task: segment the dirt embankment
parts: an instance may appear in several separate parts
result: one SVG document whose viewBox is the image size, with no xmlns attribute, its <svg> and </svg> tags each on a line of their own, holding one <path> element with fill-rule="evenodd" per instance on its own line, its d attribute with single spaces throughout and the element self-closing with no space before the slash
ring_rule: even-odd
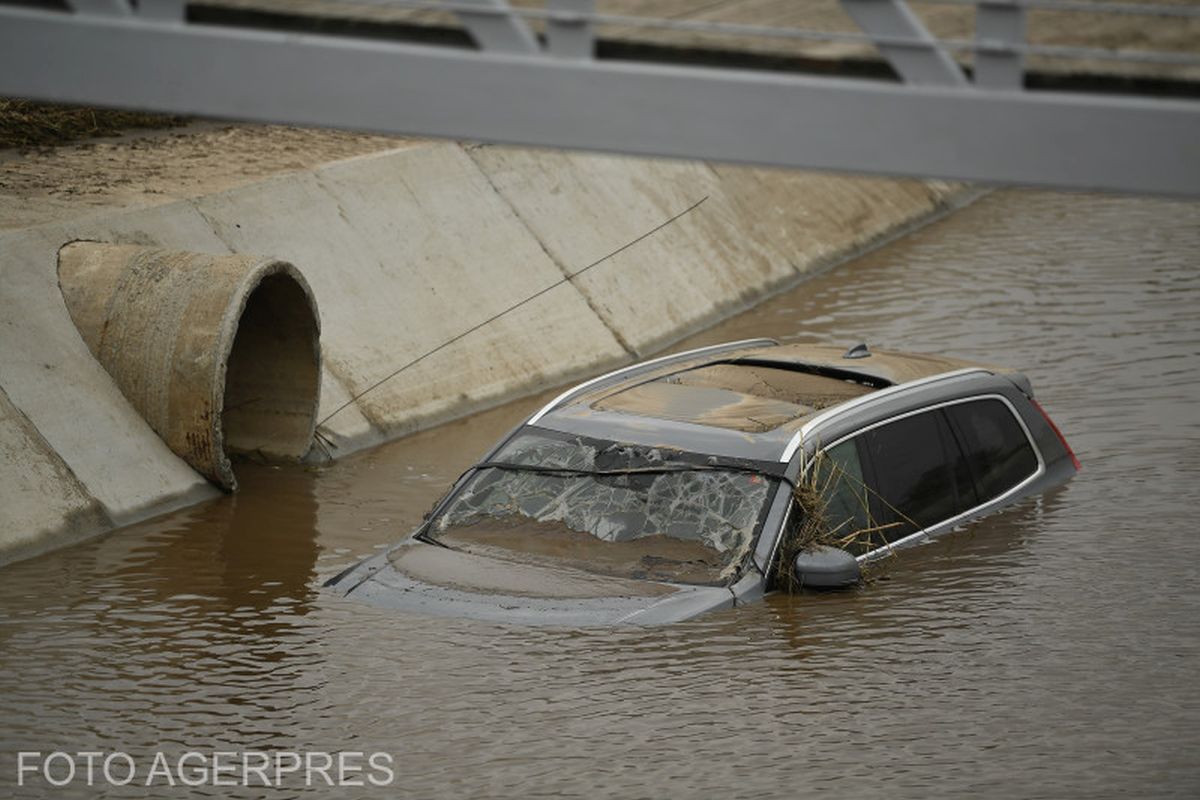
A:
<svg viewBox="0 0 1200 800">
<path fill-rule="evenodd" d="M 181 128 L 129 132 L 119 137 L 27 151 L 0 151 L 0 229 L 23 227 L 62 218 L 65 213 L 77 214 L 93 208 L 118 208 L 154 205 L 172 200 L 203 195 L 254 182 L 274 174 L 304 170 L 324 163 L 403 146 L 407 140 L 337 131 L 197 122 Z"/>
<path fill-rule="evenodd" d="M 38 103 L 33 101 L 14 99 L 0 99 L 0 149 L 13 148 L 25 149 L 61 145 L 75 140 L 118 135 L 128 129 L 146 128 L 157 129 L 178 127 L 187 123 L 186 119 L 178 116 Z"/>
</svg>

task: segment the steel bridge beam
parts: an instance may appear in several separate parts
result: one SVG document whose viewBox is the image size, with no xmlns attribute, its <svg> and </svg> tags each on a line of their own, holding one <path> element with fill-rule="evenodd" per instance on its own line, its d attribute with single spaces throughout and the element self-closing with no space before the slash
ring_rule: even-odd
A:
<svg viewBox="0 0 1200 800">
<path fill-rule="evenodd" d="M 590 33 L 582 31 L 557 54 L 466 49 L 161 21 L 142 17 L 59 13 L 0 6 L 0 95 L 267 122 L 276 122 L 427 136 L 892 175 L 1200 197 L 1200 103 L 1188 100 L 920 85 L 766 72 L 589 59 Z"/>
<path fill-rule="evenodd" d="M 1009 0 L 984 0 L 976 9 L 976 37 L 982 48 L 975 53 L 974 72 L 975 83 L 978 87 L 988 89 L 1021 89 L 1023 82 L 1023 68 L 1021 55 L 1011 49 L 1011 45 L 1025 42 L 1026 10 Z"/>
<path fill-rule="evenodd" d="M 462 4 L 479 7 L 483 10 L 480 14 L 469 11 L 458 11 L 457 16 L 481 49 L 520 54 L 532 54 L 540 52 L 540 46 L 535 36 L 524 20 L 509 13 L 487 13 L 488 10 L 506 12 L 511 11 L 508 0 L 462 0 Z"/>
<path fill-rule="evenodd" d="M 901 39 L 917 44 L 879 44 L 878 49 L 907 84 L 922 85 L 963 86 L 968 84 L 960 68 L 903 0 L 840 0 L 841 7 L 864 32 L 882 41 Z"/>
</svg>

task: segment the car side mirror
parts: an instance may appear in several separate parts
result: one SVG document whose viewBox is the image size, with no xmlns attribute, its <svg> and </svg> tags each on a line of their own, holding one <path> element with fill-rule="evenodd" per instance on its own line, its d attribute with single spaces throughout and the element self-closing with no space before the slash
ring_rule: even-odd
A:
<svg viewBox="0 0 1200 800">
<path fill-rule="evenodd" d="M 847 551 L 830 546 L 819 545 L 803 550 L 796 555 L 793 566 L 794 575 L 798 585 L 803 588 L 818 588 L 822 589 L 843 588 L 854 585 L 861 580 L 861 571 L 857 559 Z"/>
</svg>

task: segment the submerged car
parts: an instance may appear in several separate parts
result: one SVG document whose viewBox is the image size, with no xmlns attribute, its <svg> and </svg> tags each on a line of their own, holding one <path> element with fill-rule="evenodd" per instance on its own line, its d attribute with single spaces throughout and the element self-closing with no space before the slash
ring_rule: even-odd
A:
<svg viewBox="0 0 1200 800">
<path fill-rule="evenodd" d="M 752 601 L 785 583 L 837 587 L 857 581 L 859 565 L 946 533 L 960 524 L 1067 481 L 1080 467 L 1066 441 L 1036 401 L 1024 374 L 941 357 L 778 343 L 759 339 L 706 347 L 633 365 L 573 387 L 533 414 L 462 475 L 409 539 L 344 571 L 327 583 L 334 591 L 372 604 L 423 613 L 522 623 L 566 625 L 673 622 Z M 794 540 L 818 512 L 827 537 L 798 549 Z M 803 503 L 799 486 L 820 492 L 819 508 Z"/>
</svg>

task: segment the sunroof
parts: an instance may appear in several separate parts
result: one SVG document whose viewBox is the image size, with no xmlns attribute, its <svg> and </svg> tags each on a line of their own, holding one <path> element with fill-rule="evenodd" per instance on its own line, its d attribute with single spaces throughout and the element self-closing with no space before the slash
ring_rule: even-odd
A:
<svg viewBox="0 0 1200 800">
<path fill-rule="evenodd" d="M 825 408 L 871 392 L 875 388 L 855 382 L 794 369 L 733 363 L 720 363 L 676 373 L 634 386 L 602 398 L 593 404 L 593 408 L 749 432 L 765 432 Z"/>
</svg>

